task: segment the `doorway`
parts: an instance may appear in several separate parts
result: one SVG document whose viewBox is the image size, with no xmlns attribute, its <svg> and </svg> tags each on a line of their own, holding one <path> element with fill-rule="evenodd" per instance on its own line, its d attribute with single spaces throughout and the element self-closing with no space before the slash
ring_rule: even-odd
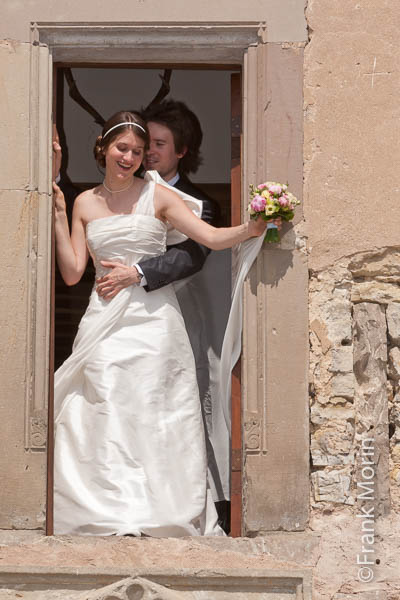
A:
<svg viewBox="0 0 400 600">
<path fill-rule="evenodd" d="M 63 152 L 61 177 L 67 191 L 66 196 L 70 217 L 75 196 L 82 191 L 98 185 L 104 177 L 93 159 L 94 140 L 102 130 L 88 111 L 88 104 L 105 119 L 119 109 L 144 109 L 157 94 L 164 68 L 130 68 L 95 66 L 79 67 L 67 65 L 56 65 L 56 121 Z M 230 85 L 231 70 L 185 69 L 173 67 L 168 97 L 185 102 L 198 117 L 203 128 L 203 141 L 201 149 L 203 163 L 195 174 L 190 175 L 191 181 L 219 204 L 221 212 L 221 227 L 231 223 L 231 191 L 230 180 L 231 158 Z M 69 288 L 65 287 L 56 269 L 55 357 L 55 369 L 69 356 L 79 321 L 86 307 L 93 280 L 93 269 L 90 264 L 79 285 Z M 65 71 L 71 73 L 82 100 L 71 99 Z M 214 92 L 209 94 L 201 93 L 208 88 Z"/>
<path fill-rule="evenodd" d="M 62 175 L 70 186 L 71 195 L 67 202 L 70 214 L 75 194 L 100 183 L 103 177 L 91 157 L 94 140 L 102 129 L 79 103 L 71 100 L 65 76 L 66 68 L 72 73 L 78 89 L 83 98 L 105 118 L 120 109 L 139 109 L 145 107 L 154 96 L 160 84 L 159 78 L 166 66 L 152 68 L 126 65 L 89 65 L 81 66 L 60 63 L 55 65 L 55 117 L 64 153 Z M 240 222 L 240 117 L 241 97 L 239 69 L 212 66 L 199 68 L 181 67 L 174 64 L 169 97 L 184 101 L 199 117 L 204 133 L 202 149 L 204 164 L 191 180 L 218 203 L 221 210 L 221 226 Z M 54 277 L 55 286 L 54 295 L 54 360 L 56 369 L 69 355 L 79 322 L 86 308 L 93 283 L 94 273 L 93 267 L 90 262 L 81 282 L 72 288 L 65 286 L 56 267 Z M 241 491 L 239 484 L 241 480 L 240 389 L 240 368 L 236 368 L 233 381 L 234 419 L 233 453 L 234 486 L 232 490 L 234 499 L 232 535 L 240 535 Z M 230 289 L 226 287 L 226 303 L 229 304 Z M 49 517 L 48 533 L 53 529 Z M 213 90 L 211 94 L 204 94 L 205 89 Z M 49 483 L 49 494 L 52 487 Z"/>
</svg>

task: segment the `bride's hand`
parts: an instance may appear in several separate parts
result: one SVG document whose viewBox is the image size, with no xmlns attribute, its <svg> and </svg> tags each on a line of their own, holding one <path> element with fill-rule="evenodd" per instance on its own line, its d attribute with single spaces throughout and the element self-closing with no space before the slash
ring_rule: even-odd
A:
<svg viewBox="0 0 400 600">
<path fill-rule="evenodd" d="M 141 279 L 137 270 L 136 267 L 130 267 L 117 262 L 101 261 L 102 266 L 112 270 L 106 275 L 96 280 L 96 290 L 99 296 L 106 300 L 110 300 L 116 296 L 121 290 L 131 285 L 139 283 Z"/>
<path fill-rule="evenodd" d="M 248 223 L 248 230 L 251 237 L 258 237 L 264 234 L 266 229 L 267 223 L 274 223 L 280 231 L 282 226 L 282 221 L 280 217 L 276 219 L 270 220 L 268 222 L 259 217 L 256 219 L 251 219 Z"/>
<path fill-rule="evenodd" d="M 59 186 L 53 181 L 53 196 L 55 209 L 56 213 L 66 213 L 66 205 L 64 195 Z"/>
<path fill-rule="evenodd" d="M 59 176 L 61 167 L 62 159 L 62 151 L 61 147 L 59 143 L 59 138 L 57 130 L 54 125 L 53 132 L 53 142 L 52 146 L 53 152 L 52 177 L 54 181 Z"/>
</svg>

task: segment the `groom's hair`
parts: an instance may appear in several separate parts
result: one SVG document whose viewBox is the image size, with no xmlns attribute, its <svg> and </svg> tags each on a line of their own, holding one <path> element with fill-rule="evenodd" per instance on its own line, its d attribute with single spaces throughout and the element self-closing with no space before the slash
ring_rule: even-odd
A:
<svg viewBox="0 0 400 600">
<path fill-rule="evenodd" d="M 183 102 L 172 100 L 163 100 L 161 103 L 150 106 L 142 111 L 142 116 L 145 121 L 157 123 L 165 126 L 172 132 L 176 153 L 186 152 L 179 162 L 178 171 L 183 174 L 196 172 L 202 161 L 200 150 L 203 135 L 200 123 L 197 117 Z"/>
</svg>

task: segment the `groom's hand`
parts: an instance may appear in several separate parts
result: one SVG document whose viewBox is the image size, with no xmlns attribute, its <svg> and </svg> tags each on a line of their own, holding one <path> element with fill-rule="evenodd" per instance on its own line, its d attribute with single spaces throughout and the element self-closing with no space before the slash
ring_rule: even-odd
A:
<svg viewBox="0 0 400 600">
<path fill-rule="evenodd" d="M 111 270 L 108 274 L 96 280 L 96 290 L 99 296 L 106 300 L 110 300 L 116 296 L 121 290 L 131 285 L 140 283 L 141 278 L 136 268 L 137 267 L 130 267 L 117 262 L 101 261 L 102 266 Z"/>
</svg>

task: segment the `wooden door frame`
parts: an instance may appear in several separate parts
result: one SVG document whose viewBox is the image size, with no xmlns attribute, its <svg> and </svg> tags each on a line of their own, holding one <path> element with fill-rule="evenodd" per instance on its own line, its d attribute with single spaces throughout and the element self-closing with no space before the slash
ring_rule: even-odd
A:
<svg viewBox="0 0 400 600">
<path fill-rule="evenodd" d="M 241 67 L 237 65 L 204 64 L 200 65 L 183 64 L 165 65 L 129 65 L 123 64 L 124 68 L 158 69 L 171 68 L 185 70 L 203 70 L 236 71 L 236 77 L 232 77 L 230 94 L 231 102 L 231 225 L 239 225 L 242 221 L 241 198 L 241 108 L 242 99 L 241 82 Z M 231 474 L 231 537 L 240 537 L 242 530 L 242 447 L 241 402 L 241 362 L 240 358 L 232 373 L 232 387 Z M 54 501 L 53 497 L 54 475 L 54 370 L 55 308 L 55 252 L 54 217 L 52 226 L 51 275 L 50 341 L 49 407 L 48 418 L 47 491 L 46 535 L 54 535 Z M 82 65 L 81 64 L 53 63 L 53 124 L 57 124 L 60 131 L 60 123 L 63 118 L 63 97 L 60 104 L 60 95 L 65 91 L 60 70 L 67 67 L 72 68 L 120 68 L 121 64 L 112 65 L 95 63 Z"/>
<path fill-rule="evenodd" d="M 54 205 L 52 211 L 51 238 L 51 259 L 50 324 L 49 355 L 49 379 L 48 402 L 47 450 L 47 469 L 46 492 L 46 535 L 54 535 L 54 495 L 53 491 L 54 475 L 54 350 L 55 328 L 55 242 L 54 219 Z M 53 127 L 56 125 L 57 117 L 55 109 L 57 105 L 57 68 L 53 63 L 53 68 L 52 123 Z"/>
<path fill-rule="evenodd" d="M 231 415 L 232 419 L 231 432 L 231 537 L 240 537 L 242 533 L 242 494 L 243 490 L 242 481 L 242 464 L 243 460 L 242 435 L 242 400 L 241 377 L 241 359 L 240 357 L 232 372 L 231 385 Z M 242 221 L 241 198 L 241 148 L 242 126 L 242 96 L 241 73 L 231 75 L 231 222 L 232 226 L 239 225 Z"/>
</svg>

